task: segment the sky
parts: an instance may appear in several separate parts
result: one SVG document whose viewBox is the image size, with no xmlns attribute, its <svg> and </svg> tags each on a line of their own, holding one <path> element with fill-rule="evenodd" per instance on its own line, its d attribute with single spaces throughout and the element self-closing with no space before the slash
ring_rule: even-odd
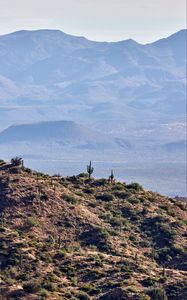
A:
<svg viewBox="0 0 187 300">
<path fill-rule="evenodd" d="M 0 0 L 0 35 L 20 30 L 53 29 L 59 29 L 69 34 L 79 36 L 83 36 L 91 40 L 100 41 L 117 41 L 131 38 L 141 43 L 148 43 L 170 35 L 177 31 L 186 28 L 186 0 Z"/>
</svg>

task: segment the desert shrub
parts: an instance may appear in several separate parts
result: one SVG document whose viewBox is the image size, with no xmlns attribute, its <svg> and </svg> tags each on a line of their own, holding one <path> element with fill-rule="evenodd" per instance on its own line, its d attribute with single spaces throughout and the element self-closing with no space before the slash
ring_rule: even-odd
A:
<svg viewBox="0 0 187 300">
<path fill-rule="evenodd" d="M 89 295 L 85 292 L 80 292 L 75 296 L 80 300 L 90 300 L 91 299 Z"/>
<path fill-rule="evenodd" d="M 142 282 L 143 285 L 147 287 L 149 287 L 155 285 L 155 283 L 158 283 L 159 279 L 157 278 L 152 277 L 149 277 L 145 278 Z"/>
<path fill-rule="evenodd" d="M 43 177 L 41 178 L 46 179 L 50 176 L 41 172 L 37 172 L 36 176 L 37 174 L 37 177 Z"/>
<path fill-rule="evenodd" d="M 29 281 L 29 274 L 25 273 L 22 273 L 17 276 L 17 280 L 25 281 Z"/>
<path fill-rule="evenodd" d="M 105 229 L 101 227 L 95 227 L 88 230 L 86 231 L 81 234 L 80 237 L 84 244 L 88 246 L 95 246 L 100 250 L 108 250 L 107 241 L 109 235 L 106 229 Z"/>
<path fill-rule="evenodd" d="M 122 199 L 126 199 L 131 196 L 131 193 L 129 192 L 116 191 L 115 193 L 114 191 L 114 195 L 119 198 Z"/>
<path fill-rule="evenodd" d="M 132 293 L 138 293 L 138 291 L 136 287 L 134 286 L 130 286 L 129 288 L 128 286 L 128 291 Z"/>
<path fill-rule="evenodd" d="M 45 262 L 50 263 L 52 262 L 52 259 L 49 253 L 45 252 L 42 252 L 40 255 L 40 259 Z"/>
<path fill-rule="evenodd" d="M 143 220 L 142 226 L 142 230 L 149 234 L 150 236 L 157 245 L 159 247 L 165 247 L 170 246 L 173 242 L 176 234 L 175 229 L 172 228 L 172 224 L 170 224 L 168 219 L 160 215 L 157 216 L 152 218 L 147 218 Z"/>
<path fill-rule="evenodd" d="M 84 197 L 85 196 L 83 192 L 79 191 L 75 192 L 75 195 L 80 197 Z"/>
<path fill-rule="evenodd" d="M 74 286 L 78 285 L 77 284 L 77 280 L 78 282 L 77 276 L 69 276 L 69 278 Z"/>
<path fill-rule="evenodd" d="M 126 188 L 129 189 L 133 189 L 137 191 L 143 191 L 143 188 L 140 184 L 135 182 L 136 183 L 133 183 L 126 185 Z"/>
<path fill-rule="evenodd" d="M 171 225 L 167 223 L 158 223 L 159 231 L 163 239 L 169 244 L 173 242 L 175 235 L 175 230 L 171 228 L 173 227 L 169 226 Z"/>
<path fill-rule="evenodd" d="M 175 203 L 180 209 L 184 210 L 185 208 L 185 202 L 183 202 L 180 200 L 176 201 Z"/>
<path fill-rule="evenodd" d="M 140 202 L 140 200 L 136 198 L 129 198 L 129 202 L 132 204 L 139 204 Z"/>
<path fill-rule="evenodd" d="M 176 215 L 176 213 L 174 209 L 173 210 L 171 206 L 168 206 L 168 204 L 164 204 L 160 206 L 160 208 L 166 211 L 168 215 L 172 216 L 173 217 L 177 216 Z"/>
<path fill-rule="evenodd" d="M 110 222 L 110 220 L 112 216 L 111 212 L 107 212 L 109 211 L 105 212 L 102 212 L 100 215 L 100 217 L 104 220 L 108 222 Z"/>
<path fill-rule="evenodd" d="M 88 292 L 96 291 L 95 290 L 95 286 L 89 283 L 85 284 L 83 287 L 82 285 L 82 290 Z"/>
<path fill-rule="evenodd" d="M 171 250 L 174 256 L 180 255 L 184 255 L 183 254 L 185 255 L 186 252 L 184 248 L 180 245 L 175 244 L 171 246 Z"/>
<path fill-rule="evenodd" d="M 108 180 L 104 178 L 102 178 L 100 179 L 95 180 L 92 182 L 92 186 L 99 187 L 99 186 L 103 186 L 107 184 L 108 184 Z"/>
<path fill-rule="evenodd" d="M 106 201 L 106 202 L 114 200 L 114 196 L 112 194 L 108 193 L 102 193 L 104 194 L 97 195 L 96 198 L 98 200 Z"/>
<path fill-rule="evenodd" d="M 115 227 L 120 226 L 122 223 L 121 219 L 118 215 L 118 217 L 111 217 L 109 221 L 110 224 Z"/>
<path fill-rule="evenodd" d="M 122 214 L 122 216 L 126 218 L 135 219 L 136 215 L 136 213 L 132 205 L 131 204 L 127 204 L 123 206 L 121 210 Z"/>
<path fill-rule="evenodd" d="M 167 246 L 158 250 L 157 253 L 157 257 L 155 259 L 162 263 L 168 263 L 169 267 L 171 263 L 171 260 L 175 259 L 179 259 L 180 257 L 181 262 L 183 261 L 182 265 L 178 264 L 178 268 L 185 268 L 185 263 L 186 257 L 185 248 L 184 250 L 181 246 L 175 245 L 171 245 L 173 246 Z"/>
<path fill-rule="evenodd" d="M 98 269 L 98 267 L 103 267 L 103 265 L 101 261 L 100 261 L 98 257 L 97 256 L 95 265 L 96 267 L 97 265 L 97 269 L 93 269 L 91 268 L 89 269 L 89 273 L 86 275 L 89 277 L 89 281 L 91 281 L 101 278 L 105 275 L 105 272 L 100 269 Z"/>
<path fill-rule="evenodd" d="M 29 168 L 24 168 L 25 172 L 28 172 L 26 173 L 31 174 L 32 172 L 33 171 Z"/>
<path fill-rule="evenodd" d="M 121 286 L 122 283 L 118 281 L 113 281 L 111 280 L 107 282 L 107 287 L 112 287 L 113 288 Z"/>
<path fill-rule="evenodd" d="M 28 217 L 26 221 L 27 226 L 31 227 L 35 227 L 38 226 L 38 222 L 37 219 L 36 219 L 33 217 Z"/>
<path fill-rule="evenodd" d="M 63 197 L 64 200 L 74 205 L 77 204 L 78 200 L 75 196 L 74 194 L 65 194 Z"/>
<path fill-rule="evenodd" d="M 81 183 L 81 178 L 79 178 L 76 176 L 69 176 L 71 177 L 67 177 L 66 180 L 74 184 L 78 184 Z"/>
<path fill-rule="evenodd" d="M 186 281 L 179 281 L 174 284 L 173 282 L 169 283 L 166 287 L 166 291 L 168 296 L 168 299 L 179 300 L 187 299 L 187 292 L 186 285 Z"/>
<path fill-rule="evenodd" d="M 62 249 L 58 250 L 58 251 L 55 256 L 56 259 L 62 259 L 66 257 L 67 255 L 67 251 L 65 249 Z"/>
<path fill-rule="evenodd" d="M 30 281 L 23 284 L 23 290 L 27 293 L 35 293 L 39 291 L 40 289 L 40 284 L 36 281 Z"/>
<path fill-rule="evenodd" d="M 46 298 L 49 297 L 49 292 L 45 289 L 41 289 L 40 295 L 42 298 Z"/>
<path fill-rule="evenodd" d="M 95 192 L 96 191 L 92 188 L 87 188 L 83 189 L 83 192 L 89 194 L 94 194 Z"/>
<path fill-rule="evenodd" d="M 140 296 L 139 300 L 151 300 L 150 296 L 148 295 L 143 294 L 141 295 Z"/>
<path fill-rule="evenodd" d="M 86 173 L 81 173 L 76 177 L 84 178 L 88 178 L 88 174 Z"/>
<path fill-rule="evenodd" d="M 167 300 L 167 298 L 166 293 L 164 289 L 160 287 L 155 287 L 157 288 L 152 288 L 148 289 L 147 293 L 151 298 L 153 300 Z"/>
<path fill-rule="evenodd" d="M 116 183 L 116 184 L 112 186 L 112 190 L 113 190 L 116 191 L 114 190 L 118 191 L 123 190 L 125 186 L 125 184 L 121 183 Z"/>
<path fill-rule="evenodd" d="M 53 292 L 57 290 L 57 284 L 53 282 L 47 280 L 42 284 L 44 285 L 42 285 L 45 290 Z"/>
</svg>

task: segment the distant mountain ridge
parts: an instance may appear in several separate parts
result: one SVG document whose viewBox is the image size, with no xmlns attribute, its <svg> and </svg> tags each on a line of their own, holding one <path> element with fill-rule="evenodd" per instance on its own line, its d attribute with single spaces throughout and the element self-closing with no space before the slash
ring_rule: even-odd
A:
<svg viewBox="0 0 187 300">
<path fill-rule="evenodd" d="M 1 132 L 0 133 L 0 144 L 29 143 L 33 149 L 35 144 L 41 147 L 44 143 L 46 146 L 51 144 L 51 142 L 55 143 L 61 146 L 70 147 L 75 147 L 87 149 L 97 149 L 115 148 L 130 149 L 131 145 L 126 140 L 117 138 L 112 138 L 99 132 L 93 130 L 89 128 L 76 123 L 72 121 L 49 121 L 47 122 L 43 122 L 27 124 L 15 125 L 9 127 Z"/>
<path fill-rule="evenodd" d="M 60 105 L 70 118 L 75 115 L 80 120 L 87 110 L 97 119 L 101 117 L 95 108 L 106 103 L 104 114 L 110 118 L 110 110 L 117 106 L 116 117 L 125 116 L 124 110 L 132 111 L 139 117 L 139 110 L 146 109 L 151 113 L 174 114 L 183 114 L 185 102 L 185 70 L 186 54 L 185 50 L 186 36 L 186 30 L 182 30 L 166 38 L 150 44 L 142 45 L 130 39 L 125 41 L 115 42 L 94 42 L 81 37 L 77 37 L 66 34 L 58 30 L 40 30 L 36 31 L 22 31 L 0 36 L 0 100 L 4 110 L 5 118 L 8 114 L 7 109 L 15 105 L 18 106 L 17 114 L 22 118 L 19 108 L 31 105 L 34 109 L 32 117 L 40 112 L 45 115 L 47 107 Z M 76 108 L 76 112 L 70 109 L 72 104 Z"/>
</svg>

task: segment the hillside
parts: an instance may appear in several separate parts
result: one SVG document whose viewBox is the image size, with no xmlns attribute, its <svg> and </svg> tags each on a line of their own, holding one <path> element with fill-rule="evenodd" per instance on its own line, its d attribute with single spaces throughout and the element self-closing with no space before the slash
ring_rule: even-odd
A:
<svg viewBox="0 0 187 300">
<path fill-rule="evenodd" d="M 89 179 L 85 173 L 75 176 L 62 178 L 58 175 L 51 176 L 36 172 L 24 167 L 1 162 L 0 167 L 0 206 L 1 216 L 0 239 L 0 252 L 1 268 L 0 287 L 2 299 L 36 300 L 41 299 L 74 299 L 123 300 L 127 299 L 148 300 L 170 299 L 175 300 L 186 298 L 185 279 L 187 268 L 186 264 L 185 231 L 186 210 L 185 203 L 179 200 L 166 197 L 150 191 L 146 191 L 138 184 L 128 184 L 117 182 L 110 183 L 105 179 Z"/>
</svg>

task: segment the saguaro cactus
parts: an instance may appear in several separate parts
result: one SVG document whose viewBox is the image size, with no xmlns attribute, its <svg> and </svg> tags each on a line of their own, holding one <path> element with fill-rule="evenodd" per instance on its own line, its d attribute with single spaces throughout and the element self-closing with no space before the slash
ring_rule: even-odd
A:
<svg viewBox="0 0 187 300">
<path fill-rule="evenodd" d="M 114 180 L 114 174 L 112 169 L 111 171 L 111 175 L 109 177 L 109 181 L 108 179 L 109 183 L 113 184 Z"/>
<path fill-rule="evenodd" d="M 14 166 L 22 166 L 23 168 L 23 159 L 21 157 L 17 157 L 17 156 L 11 159 L 11 164 Z"/>
<path fill-rule="evenodd" d="M 90 162 L 88 166 L 87 164 L 87 172 L 89 176 L 90 179 L 92 172 L 93 174 L 94 168 L 92 167 L 91 160 Z"/>
</svg>

